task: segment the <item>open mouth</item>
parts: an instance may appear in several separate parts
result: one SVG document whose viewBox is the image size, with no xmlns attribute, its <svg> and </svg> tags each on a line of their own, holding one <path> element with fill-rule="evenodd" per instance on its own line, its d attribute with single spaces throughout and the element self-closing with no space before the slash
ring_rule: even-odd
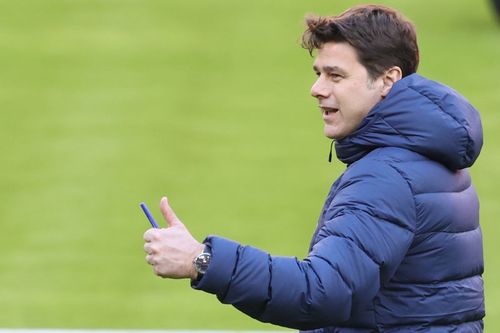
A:
<svg viewBox="0 0 500 333">
<path fill-rule="evenodd" d="M 337 111 L 340 110 L 336 108 L 324 107 L 320 107 L 320 108 L 325 116 L 327 116 L 331 113 L 339 112 Z"/>
</svg>

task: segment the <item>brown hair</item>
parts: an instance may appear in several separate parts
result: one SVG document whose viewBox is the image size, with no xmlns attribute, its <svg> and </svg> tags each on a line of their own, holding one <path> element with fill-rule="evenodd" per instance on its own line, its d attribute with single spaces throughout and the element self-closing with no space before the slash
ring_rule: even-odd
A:
<svg viewBox="0 0 500 333">
<path fill-rule="evenodd" d="M 302 46 L 312 54 L 313 50 L 321 48 L 326 42 L 347 42 L 356 50 L 359 62 L 366 68 L 371 79 L 375 79 L 392 66 L 397 66 L 401 68 L 403 77 L 416 72 L 419 61 L 419 53 L 414 25 L 400 13 L 388 7 L 377 5 L 362 5 L 351 8 L 337 16 L 329 17 L 311 16 L 306 18 L 307 29 L 302 36 Z"/>
</svg>

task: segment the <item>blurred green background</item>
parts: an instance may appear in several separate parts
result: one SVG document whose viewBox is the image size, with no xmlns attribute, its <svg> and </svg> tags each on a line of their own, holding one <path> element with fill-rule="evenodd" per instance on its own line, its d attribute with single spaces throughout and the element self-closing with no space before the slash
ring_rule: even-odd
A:
<svg viewBox="0 0 500 333">
<path fill-rule="evenodd" d="M 163 280 L 154 276 L 144 260 L 142 234 L 149 226 L 138 205 L 145 200 L 160 221 L 159 198 L 167 194 L 178 215 L 200 241 L 208 234 L 217 234 L 268 250 L 274 254 L 304 257 L 324 199 L 331 183 L 345 168 L 340 162 L 327 163 L 329 141 L 323 137 L 321 120 L 314 100 L 308 94 L 315 77 L 311 69 L 312 59 L 299 45 L 305 13 L 333 15 L 361 1 L 219 0 L 142 0 L 99 1 L 67 0 L 0 1 L 0 139 L 1 154 L 0 195 L 0 327 L 215 329 L 276 329 L 273 325 L 260 324 L 226 305 L 220 305 L 214 296 L 190 289 L 188 281 Z M 465 94 L 482 112 L 485 135 L 485 148 L 471 172 L 480 196 L 486 265 L 486 332 L 500 332 L 500 265 L 494 254 L 500 252 L 497 220 L 500 215 L 500 156 L 499 152 L 500 118 L 496 113 L 500 104 L 500 30 L 487 1 L 445 0 L 377 1 L 402 10 L 417 26 L 421 51 L 420 73 L 445 83 Z"/>
</svg>

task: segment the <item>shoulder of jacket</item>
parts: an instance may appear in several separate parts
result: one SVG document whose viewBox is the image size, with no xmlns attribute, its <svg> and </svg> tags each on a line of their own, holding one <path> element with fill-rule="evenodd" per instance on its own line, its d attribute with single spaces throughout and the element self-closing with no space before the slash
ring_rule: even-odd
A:
<svg viewBox="0 0 500 333">
<path fill-rule="evenodd" d="M 379 189 L 383 188 L 389 190 L 391 187 L 398 186 L 408 187 L 413 195 L 412 187 L 409 181 L 405 176 L 403 163 L 426 161 L 426 158 L 419 154 L 405 149 L 389 147 L 385 147 L 374 150 L 359 160 L 348 166 L 341 177 L 338 189 L 343 189 L 355 183 L 378 184 L 384 185 Z"/>
</svg>

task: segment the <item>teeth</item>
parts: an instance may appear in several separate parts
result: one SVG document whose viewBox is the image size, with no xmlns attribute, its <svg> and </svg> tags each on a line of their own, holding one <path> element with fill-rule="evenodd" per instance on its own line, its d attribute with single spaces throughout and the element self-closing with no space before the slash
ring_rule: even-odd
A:
<svg viewBox="0 0 500 333">
<path fill-rule="evenodd" d="M 334 113 L 339 110 L 336 109 L 324 108 L 323 111 L 325 114 L 326 115 L 328 115 L 330 113 Z"/>
<path fill-rule="evenodd" d="M 338 109 L 332 108 L 328 108 L 325 107 L 321 108 L 325 115 L 328 115 L 330 113 L 334 113 L 338 111 Z"/>
</svg>

